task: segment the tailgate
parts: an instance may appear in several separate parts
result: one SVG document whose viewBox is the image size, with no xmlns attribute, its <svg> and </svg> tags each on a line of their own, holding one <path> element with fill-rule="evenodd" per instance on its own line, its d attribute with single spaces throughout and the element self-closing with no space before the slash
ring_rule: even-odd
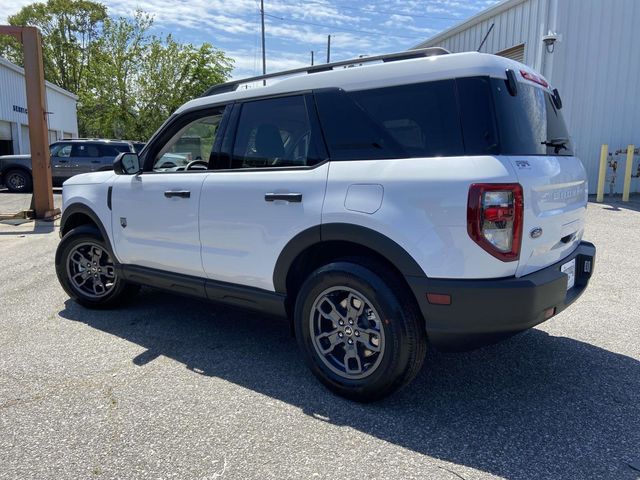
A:
<svg viewBox="0 0 640 480">
<path fill-rule="evenodd" d="M 521 252 L 516 275 L 518 277 L 534 272 L 559 261 L 569 255 L 578 245 L 583 235 L 584 229 L 588 190 L 586 174 L 582 163 L 578 158 L 570 156 L 522 156 L 510 158 L 519 181 L 523 188 L 524 202 L 524 215 Z"/>
</svg>

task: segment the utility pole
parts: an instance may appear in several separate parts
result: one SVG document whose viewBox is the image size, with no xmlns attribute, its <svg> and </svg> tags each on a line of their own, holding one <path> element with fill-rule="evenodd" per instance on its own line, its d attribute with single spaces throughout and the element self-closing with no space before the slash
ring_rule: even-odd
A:
<svg viewBox="0 0 640 480">
<path fill-rule="evenodd" d="M 315 65 L 314 64 L 314 52 L 312 49 L 311 54 L 311 66 Z"/>
<path fill-rule="evenodd" d="M 330 63 L 330 58 L 331 40 L 331 35 L 328 35 L 327 46 L 327 63 Z"/>
<path fill-rule="evenodd" d="M 44 78 L 43 58 L 41 43 L 41 35 L 37 27 L 20 27 L 0 25 L 0 35 L 7 35 L 12 36 L 22 44 L 23 59 L 25 76 L 30 145 L 33 180 L 33 189 L 32 206 L 38 219 L 52 220 L 61 212 L 54 207 L 48 133 L 46 105 L 46 92 Z"/>
<path fill-rule="evenodd" d="M 260 4 L 261 6 L 260 10 L 261 16 L 261 33 L 262 55 L 263 75 L 266 75 L 266 62 L 265 39 L 265 34 L 264 11 L 264 0 L 261 0 Z M 266 85 L 266 80 L 263 80 L 263 85 Z"/>
</svg>

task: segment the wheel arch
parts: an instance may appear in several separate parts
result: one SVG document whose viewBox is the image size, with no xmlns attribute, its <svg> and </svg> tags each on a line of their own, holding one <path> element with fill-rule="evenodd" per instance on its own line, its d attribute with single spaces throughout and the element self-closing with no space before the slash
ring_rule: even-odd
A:
<svg viewBox="0 0 640 480">
<path fill-rule="evenodd" d="M 107 230 L 97 214 L 91 208 L 84 204 L 80 203 L 73 203 L 64 209 L 60 223 L 60 236 L 62 237 L 72 230 L 84 226 L 92 226 L 97 229 L 111 251 L 114 262 L 117 262 L 110 240 Z"/>
<path fill-rule="evenodd" d="M 15 170 L 20 170 L 32 176 L 32 169 L 22 164 L 16 163 L 11 163 L 6 165 L 5 165 L 0 172 L 2 175 L 6 175 L 6 173 Z"/>
<path fill-rule="evenodd" d="M 369 228 L 351 224 L 332 223 L 315 226 L 303 231 L 290 240 L 281 253 L 274 268 L 273 281 L 276 292 L 287 295 L 288 310 L 295 301 L 295 294 L 307 275 L 320 266 L 334 260 L 357 257 L 369 257 L 385 264 L 400 275 L 403 282 L 405 276 L 426 276 L 422 269 L 406 250 L 393 240 L 386 236 Z"/>
</svg>

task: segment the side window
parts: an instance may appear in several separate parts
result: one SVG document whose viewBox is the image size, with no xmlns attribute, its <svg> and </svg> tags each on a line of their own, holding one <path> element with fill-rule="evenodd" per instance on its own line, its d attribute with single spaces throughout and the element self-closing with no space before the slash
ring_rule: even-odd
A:
<svg viewBox="0 0 640 480">
<path fill-rule="evenodd" d="M 356 101 L 376 124 L 393 138 L 402 148 L 404 157 L 423 157 L 464 155 L 465 151 L 458 112 L 455 87 L 455 81 L 451 80 L 424 83 L 352 92 L 347 94 Z"/>
<path fill-rule="evenodd" d="M 498 137 L 493 104 L 491 94 L 490 77 L 469 77 L 456 80 L 460 105 L 461 119 L 464 135 L 465 148 L 467 155 L 481 155 L 498 153 Z"/>
<path fill-rule="evenodd" d="M 314 143 L 320 139 L 314 138 L 316 129 L 312 129 L 304 96 L 285 97 L 253 101 L 242 104 L 233 150 L 231 168 L 237 169 L 248 168 L 311 166 L 321 161 Z"/>
<path fill-rule="evenodd" d="M 407 157 L 406 152 L 398 142 L 386 129 L 379 119 L 373 118 L 350 94 L 338 89 L 317 91 L 315 95 L 320 120 L 331 158 L 337 160 L 379 159 Z M 372 92 L 378 96 L 384 96 L 384 91 L 376 90 Z"/>
<path fill-rule="evenodd" d="M 51 157 L 66 158 L 70 157 L 72 148 L 72 144 L 56 144 L 51 148 L 50 155 Z"/>
<path fill-rule="evenodd" d="M 207 170 L 218 130 L 223 114 L 219 113 L 192 121 L 178 131 L 165 145 L 156 156 L 154 161 L 153 170 L 157 172 L 172 172 L 183 171 L 191 164 L 191 168 L 199 170 Z"/>
<path fill-rule="evenodd" d="M 115 158 L 120 152 L 124 151 L 128 151 L 129 150 L 124 150 L 111 145 L 98 145 L 100 156 L 105 157 L 113 157 Z"/>
<path fill-rule="evenodd" d="M 91 144 L 74 144 L 71 151 L 71 157 L 99 157 L 100 153 L 97 145 Z"/>
</svg>

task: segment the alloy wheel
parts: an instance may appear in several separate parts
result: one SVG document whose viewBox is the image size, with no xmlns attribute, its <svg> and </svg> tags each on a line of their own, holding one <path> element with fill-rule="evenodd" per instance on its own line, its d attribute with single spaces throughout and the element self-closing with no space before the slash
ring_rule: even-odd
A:
<svg viewBox="0 0 640 480">
<path fill-rule="evenodd" d="M 73 287 L 83 295 L 95 299 L 104 297 L 114 288 L 116 277 L 113 261 L 110 255 L 102 246 L 97 243 L 91 242 L 83 242 L 73 248 L 68 257 L 67 266 L 67 272 L 70 280 Z"/>
<path fill-rule="evenodd" d="M 309 322 L 312 341 L 315 350 L 322 362 L 333 372 L 346 379 L 355 380 L 364 378 L 372 374 L 381 362 L 385 346 L 384 331 L 381 318 L 371 302 L 361 293 L 349 287 L 339 286 L 324 290 L 316 299 L 312 307 Z"/>
</svg>

